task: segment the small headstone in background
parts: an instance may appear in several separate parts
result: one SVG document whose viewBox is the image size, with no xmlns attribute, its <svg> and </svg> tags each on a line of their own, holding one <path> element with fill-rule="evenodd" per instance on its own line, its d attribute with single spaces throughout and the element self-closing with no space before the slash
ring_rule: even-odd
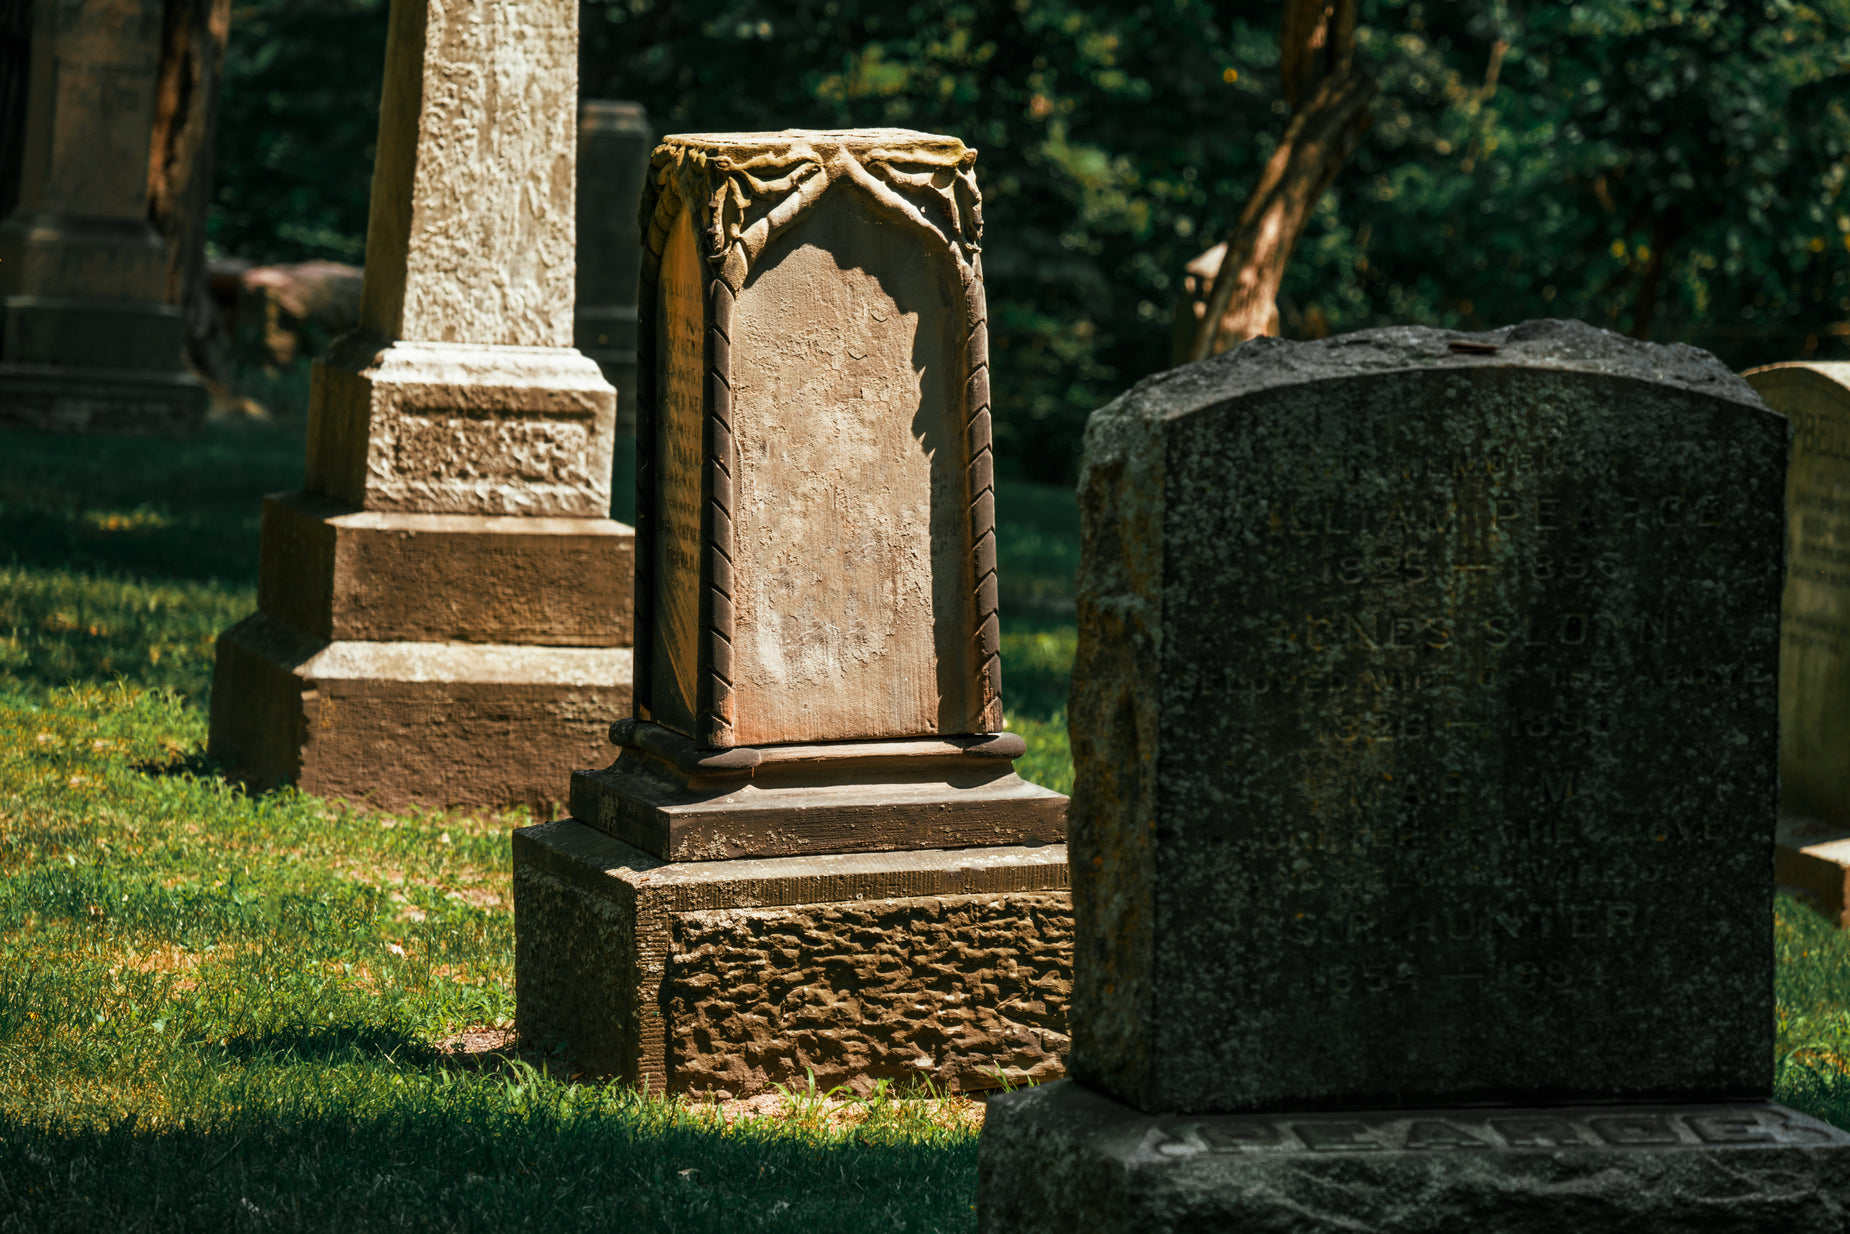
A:
<svg viewBox="0 0 1850 1234">
<path fill-rule="evenodd" d="M 1794 431 L 1787 492 L 1787 576 L 1782 617 L 1780 684 L 1782 817 L 1775 851 L 1776 881 L 1796 891 L 1839 925 L 1850 924 L 1850 649 L 1850 363 L 1788 363 L 1751 370 L 1743 375 L 1768 405 L 1790 418 Z"/>
<path fill-rule="evenodd" d="M 31 67 L 24 114 L 0 119 L 25 130 L 18 205 L 0 228 L 0 426 L 73 431 L 184 433 L 196 428 L 207 412 L 207 389 L 184 367 L 185 321 L 181 309 L 169 303 L 167 246 L 149 222 L 149 159 L 154 125 L 164 6 L 155 0 L 45 0 L 33 7 Z"/>
<path fill-rule="evenodd" d="M 620 439 L 635 429 L 637 295 L 642 249 L 641 225 L 638 218 L 654 140 L 646 112 L 639 102 L 587 99 L 580 100 L 578 137 L 577 288 L 574 316 L 574 346 L 597 363 L 617 393 L 617 432 Z"/>
<path fill-rule="evenodd" d="M 1824 1228 L 1850 1181 L 1850 1136 L 1772 1104 L 1771 843 L 1777 800 L 1776 689 L 1787 423 L 1705 352 L 1643 344 L 1570 322 L 1536 322 L 1473 336 L 1402 327 L 1301 344 L 1267 339 L 1148 380 L 1091 418 L 1081 490 L 1084 535 L 1071 724 L 1077 776 L 1069 830 L 1076 906 L 1072 1082 L 992 1102 L 982 1149 L 985 1230 L 1297 1229 L 1311 1209 L 1348 1228 L 1619 1231 L 1707 1228 L 1725 1201 L 1731 1228 Z"/>
<path fill-rule="evenodd" d="M 594 362 L 572 349 L 577 5 L 567 0 L 484 6 L 460 0 L 393 0 L 358 328 L 337 340 L 313 371 L 305 492 L 265 500 L 258 613 L 219 637 L 209 750 L 247 780 L 397 807 L 409 804 L 490 808 L 527 804 L 549 812 L 562 776 L 597 754 L 611 709 L 628 705 L 632 532 L 608 518 L 616 396 Z"/>
</svg>

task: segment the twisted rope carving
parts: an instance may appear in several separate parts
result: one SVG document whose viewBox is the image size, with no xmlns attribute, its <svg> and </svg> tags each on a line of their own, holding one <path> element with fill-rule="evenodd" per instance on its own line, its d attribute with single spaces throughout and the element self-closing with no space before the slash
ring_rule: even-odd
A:
<svg viewBox="0 0 1850 1234">
<path fill-rule="evenodd" d="M 733 565 L 734 453 L 733 449 L 730 349 L 734 290 L 717 277 L 709 285 L 706 443 L 707 463 L 706 547 L 708 577 L 703 607 L 703 627 L 707 635 L 699 703 L 701 738 L 709 747 L 728 748 L 734 744 L 735 720 L 732 653 L 735 634 Z"/>
<path fill-rule="evenodd" d="M 964 393 L 966 417 L 966 488 L 971 545 L 975 675 L 971 725 L 978 732 L 1000 731 L 1003 725 L 994 488 L 985 297 L 978 264 L 966 286 L 966 315 L 970 325 L 965 350 L 967 374 Z"/>
</svg>

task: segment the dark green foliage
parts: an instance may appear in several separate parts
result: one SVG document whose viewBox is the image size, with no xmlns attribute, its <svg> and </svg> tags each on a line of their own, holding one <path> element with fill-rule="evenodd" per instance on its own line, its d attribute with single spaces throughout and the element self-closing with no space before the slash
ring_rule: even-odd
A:
<svg viewBox="0 0 1850 1234">
<path fill-rule="evenodd" d="M 214 249 L 267 264 L 321 258 L 358 264 L 363 260 L 385 41 L 387 0 L 255 0 L 235 4 L 225 63 L 217 136 L 216 191 L 208 233 Z"/>
<path fill-rule="evenodd" d="M 1710 346 L 1732 364 L 1848 354 L 1850 310 L 1850 203 L 1844 195 L 1850 136 L 1850 1 L 1600 0 L 1572 5 L 1504 0 L 1363 0 L 1359 48 L 1383 86 L 1373 130 L 1317 210 L 1280 293 L 1285 334 L 1303 337 L 1402 321 L 1476 328 L 1537 316 L 1579 316 L 1599 325 Z M 865 0 L 587 0 L 582 9 L 583 93 L 644 101 L 660 132 L 886 124 L 953 132 L 981 150 L 998 451 L 1006 469 L 1038 480 L 1071 482 L 1084 416 L 1138 378 L 1166 366 L 1182 267 L 1233 222 L 1286 121 L 1276 74 L 1278 5 L 1177 0 L 1122 4 L 1027 0 L 916 0 L 901 7 Z M 215 242 L 263 261 L 362 253 L 385 0 L 254 0 L 237 10 L 228 71 Z M 1507 42 L 1494 92 L 1485 83 L 1498 40 Z"/>
</svg>

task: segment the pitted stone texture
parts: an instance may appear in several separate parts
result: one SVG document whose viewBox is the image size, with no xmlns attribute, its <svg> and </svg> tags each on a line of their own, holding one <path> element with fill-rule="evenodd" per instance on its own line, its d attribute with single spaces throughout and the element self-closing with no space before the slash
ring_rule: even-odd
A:
<svg viewBox="0 0 1850 1234">
<path fill-rule="evenodd" d="M 1071 946 L 1071 898 L 1062 892 L 1003 896 L 930 897 L 794 907 L 737 909 L 679 914 L 672 928 L 674 952 L 665 993 L 673 1028 L 674 1074 L 691 1090 L 761 1091 L 775 1081 L 813 1071 L 819 1086 L 865 1085 L 875 1078 L 927 1075 L 965 1090 L 994 1086 L 997 1067 L 1014 1082 L 1051 1080 L 1062 1074 Z"/>
<path fill-rule="evenodd" d="M 1770 854 L 1777 799 L 1777 671 L 1787 425 L 1720 364 L 1690 349 L 1654 347 L 1574 323 L 1538 322 L 1473 337 L 1408 328 L 1300 344 L 1265 339 L 1145 382 L 1091 418 L 1081 490 L 1083 541 L 1071 723 L 1078 784 L 1069 813 L 1077 921 L 1072 1068 L 1076 1077 L 1145 1110 L 1765 1097 L 1771 1085 Z"/>
<path fill-rule="evenodd" d="M 349 335 L 316 364 L 310 411 L 307 490 L 338 502 L 372 511 L 600 518 L 609 514 L 615 395 L 594 362 L 570 349 L 391 344 Z"/>
<path fill-rule="evenodd" d="M 1061 1074 L 1071 932 L 1063 847 L 978 849 L 669 864 L 569 819 L 515 832 L 517 1026 L 524 1040 L 565 1043 L 578 1065 L 667 1091 L 753 1093 L 777 1084 L 844 1083 L 863 1089 L 875 1079 L 921 1077 L 961 1090 L 995 1087 L 998 1070 L 1013 1083 Z"/>
<path fill-rule="evenodd" d="M 400 0 L 392 6 L 360 318 L 361 328 L 384 339 L 567 348 L 572 341 L 578 9 L 574 0 L 485 5 L 464 0 Z"/>
<path fill-rule="evenodd" d="M 1143 1115 L 1069 1082 L 990 1099 L 981 1145 L 978 1229 L 984 1234 L 1178 1234 L 1202 1231 L 1277 1234 L 1756 1234 L 1766 1231 L 1841 1231 L 1850 1227 L 1850 1134 L 1793 1111 L 1765 1103 L 1712 1106 L 1474 1109 L 1202 1118 Z"/>
</svg>

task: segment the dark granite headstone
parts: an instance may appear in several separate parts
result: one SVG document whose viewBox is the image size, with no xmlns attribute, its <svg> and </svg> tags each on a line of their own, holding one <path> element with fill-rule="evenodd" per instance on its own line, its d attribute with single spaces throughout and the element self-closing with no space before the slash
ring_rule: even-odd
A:
<svg viewBox="0 0 1850 1234">
<path fill-rule="evenodd" d="M 1777 683 L 1787 423 L 1705 352 L 1639 343 L 1572 322 L 1537 322 L 1472 337 L 1404 327 L 1305 344 L 1265 340 L 1146 381 L 1091 419 L 1081 491 L 1084 536 L 1071 725 L 1077 777 L 1069 818 L 1076 924 L 1071 1073 L 1111 1117 L 1046 1089 L 996 1108 L 984 1152 L 988 1228 L 1073 1228 L 1059 1205 L 1020 1202 L 1028 1171 L 1063 1195 L 1083 1177 L 1130 1178 L 1166 1119 L 1187 1114 L 1348 1112 L 1279 1144 L 1318 1157 L 1346 1133 L 1349 1153 L 1483 1150 L 1496 1186 L 1431 1174 L 1433 1188 L 1516 1186 L 1520 1144 L 1470 1130 L 1446 1108 L 1501 1105 L 1512 1120 L 1559 1103 L 1621 1103 L 1648 1122 L 1642 1102 L 1702 1102 L 1768 1121 L 1772 1055 L 1771 847 L 1777 804 Z M 1391 1228 L 1379 1206 L 1422 1176 L 1380 1176 L 1340 1201 L 1303 1165 L 1267 1158 L 1274 1202 L 1323 1205 L 1362 1228 Z M 1388 1141 L 1361 1112 L 1417 1109 L 1413 1132 L 1450 1128 L 1448 1145 Z M 1607 1162 L 1586 1173 L 1648 1192 L 1653 1166 Z M 1690 1195 L 1724 1185 L 1734 1164 L 1692 1165 Z M 1257 1222 L 1233 1187 L 1201 1211 Z M 1463 1219 L 1449 1192 L 1420 1230 Z M 1195 1187 L 1157 1168 L 1133 1188 Z M 1618 1151 L 1585 1127 L 1573 1152 Z M 1841 1185 L 1850 1153 L 1825 1154 Z M 1679 1152 L 1708 1140 L 1675 1134 Z"/>
</svg>

